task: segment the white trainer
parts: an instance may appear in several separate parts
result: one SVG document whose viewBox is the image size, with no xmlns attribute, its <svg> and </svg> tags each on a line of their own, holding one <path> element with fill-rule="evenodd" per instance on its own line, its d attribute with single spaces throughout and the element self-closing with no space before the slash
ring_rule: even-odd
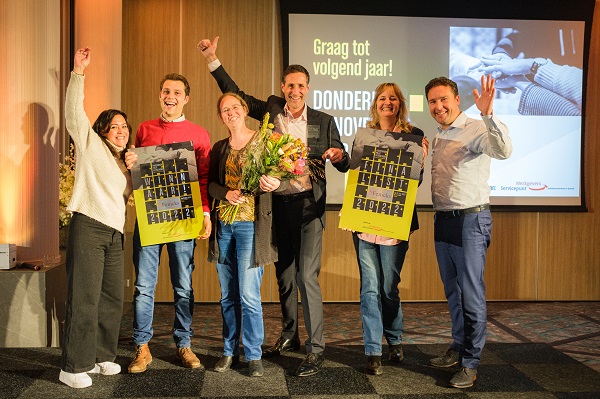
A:
<svg viewBox="0 0 600 399">
<path fill-rule="evenodd" d="M 59 380 L 62 382 L 72 388 L 84 388 L 88 387 L 92 385 L 92 380 L 90 376 L 86 373 L 69 373 L 62 370 L 60 371 Z"/>
<path fill-rule="evenodd" d="M 115 375 L 120 373 L 121 369 L 120 365 L 113 362 L 106 361 L 101 363 L 96 363 L 94 369 L 93 369 L 87 373 L 91 373 L 105 375 Z"/>
</svg>

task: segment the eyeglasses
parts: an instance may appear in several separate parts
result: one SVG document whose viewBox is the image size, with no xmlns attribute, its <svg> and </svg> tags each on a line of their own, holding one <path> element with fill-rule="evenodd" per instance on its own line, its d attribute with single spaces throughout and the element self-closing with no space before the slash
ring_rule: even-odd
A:
<svg viewBox="0 0 600 399">
<path fill-rule="evenodd" d="M 224 114 L 228 113 L 230 111 L 237 111 L 242 108 L 242 106 L 238 104 L 235 105 L 229 108 L 225 108 L 221 109 L 220 113 Z"/>
</svg>

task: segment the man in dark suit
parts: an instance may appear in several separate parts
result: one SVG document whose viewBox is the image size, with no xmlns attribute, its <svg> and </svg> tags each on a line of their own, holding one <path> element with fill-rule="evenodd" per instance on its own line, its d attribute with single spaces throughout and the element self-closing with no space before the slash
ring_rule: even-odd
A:
<svg viewBox="0 0 600 399">
<path fill-rule="evenodd" d="M 305 101 L 309 88 L 309 72 L 301 65 L 290 65 L 284 70 L 281 82 L 282 97 L 271 95 L 265 102 L 242 92 L 225 70 L 216 56 L 218 37 L 212 40 L 204 39 L 197 46 L 209 63 L 209 68 L 223 93 L 232 92 L 239 94 L 248 104 L 250 117 L 262 121 L 265 112 L 270 112 L 269 122 L 286 121 L 281 127 L 291 134 L 302 139 L 310 147 L 309 161 L 311 174 L 287 181 L 265 176 L 261 177 L 261 188 L 271 191 L 275 187 L 273 194 L 273 221 L 276 232 L 279 259 L 275 264 L 282 310 L 282 334 L 274 345 L 263 350 L 263 357 L 277 356 L 286 351 L 298 350 L 300 346 L 298 335 L 298 289 L 300 290 L 305 326 L 309 337 L 305 342 L 307 355 L 295 372 L 295 376 L 309 376 L 319 372 L 324 360 L 323 312 L 321 291 L 318 279 L 321 263 L 322 233 L 325 225 L 326 192 L 325 163 L 328 159 L 339 172 L 346 172 L 349 167 L 349 157 L 342 144 L 333 116 L 306 107 Z"/>
</svg>

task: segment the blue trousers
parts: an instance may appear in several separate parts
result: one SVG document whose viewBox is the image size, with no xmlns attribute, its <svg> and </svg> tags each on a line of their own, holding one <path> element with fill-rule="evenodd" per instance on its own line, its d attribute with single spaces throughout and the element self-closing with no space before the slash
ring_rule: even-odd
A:
<svg viewBox="0 0 600 399">
<path fill-rule="evenodd" d="M 361 286 L 360 297 L 360 303 L 363 331 L 364 350 L 367 356 L 382 356 L 382 334 L 389 345 L 402 344 L 403 316 L 400 299 L 398 285 L 400 281 L 400 274 L 409 245 L 408 241 L 402 241 L 396 245 L 390 246 L 375 244 L 362 240 L 354 232 L 353 237 L 359 265 Z"/>
<path fill-rule="evenodd" d="M 435 248 L 440 274 L 448 304 L 452 322 L 453 349 L 460 352 L 462 366 L 477 369 L 486 339 L 486 320 L 487 316 L 486 299 L 486 290 L 484 278 L 486 255 L 491 239 L 492 220 L 490 210 L 480 212 L 463 215 L 458 217 L 448 218 L 436 215 L 434 224 Z"/>
<path fill-rule="evenodd" d="M 140 240 L 139 229 L 136 222 L 133 239 L 133 261 L 136 274 L 135 287 L 133 302 L 134 306 L 133 341 L 136 345 L 141 345 L 149 342 L 153 335 L 153 326 L 154 297 L 158 276 L 158 270 L 162 248 L 166 245 L 169 256 L 170 277 L 174 292 L 174 299 L 175 317 L 173 327 L 173 337 L 177 348 L 190 347 L 193 334 L 192 323 L 194 304 L 194 294 L 192 284 L 192 273 L 195 267 L 194 258 L 195 240 L 185 240 L 161 244 L 142 246 Z"/>
<path fill-rule="evenodd" d="M 264 330 L 260 289 L 264 270 L 264 266 L 254 267 L 254 223 L 241 221 L 230 224 L 226 224 L 219 220 L 217 228 L 217 237 L 219 248 L 219 260 L 217 264 L 217 268 L 221 290 L 221 306 L 223 321 L 224 356 L 230 356 L 239 355 L 239 340 L 241 334 L 246 360 L 248 361 L 261 359 L 262 353 L 261 347 L 264 337 Z"/>
</svg>

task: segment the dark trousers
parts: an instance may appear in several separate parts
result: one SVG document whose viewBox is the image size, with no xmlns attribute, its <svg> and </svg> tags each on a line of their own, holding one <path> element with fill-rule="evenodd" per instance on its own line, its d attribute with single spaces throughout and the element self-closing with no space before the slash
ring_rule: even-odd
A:
<svg viewBox="0 0 600 399">
<path fill-rule="evenodd" d="M 294 199 L 273 195 L 273 213 L 278 245 L 278 260 L 275 265 L 279 289 L 279 294 L 282 311 L 282 338 L 291 339 L 298 337 L 298 289 L 300 294 L 306 330 L 308 334 L 308 338 L 305 343 L 307 353 L 322 353 L 325 347 L 323 332 L 323 311 L 321 291 L 318 279 L 321 265 L 322 234 L 323 228 L 320 218 L 316 211 L 316 203 L 312 195 Z"/>
<path fill-rule="evenodd" d="M 61 365 L 62 370 L 72 373 L 87 372 L 94 368 L 95 363 L 115 361 L 123 306 L 124 270 L 123 235 L 118 231 L 79 213 L 74 213 L 69 226 L 69 238 L 66 261 L 67 281 L 67 290 L 66 317 L 64 329 L 64 341 Z"/>
</svg>

